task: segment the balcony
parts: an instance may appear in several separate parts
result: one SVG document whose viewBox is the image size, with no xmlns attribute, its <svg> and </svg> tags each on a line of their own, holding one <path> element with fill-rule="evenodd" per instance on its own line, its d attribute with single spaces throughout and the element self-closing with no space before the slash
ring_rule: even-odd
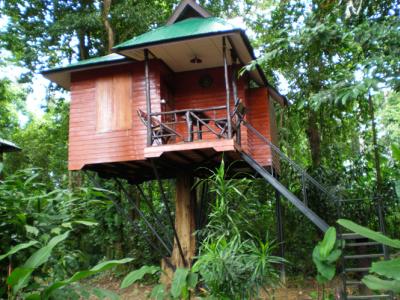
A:
<svg viewBox="0 0 400 300">
<path fill-rule="evenodd" d="M 147 129 L 148 139 L 148 145 L 145 149 L 145 158 L 155 158 L 160 157 L 167 152 L 176 152 L 182 156 L 182 152 L 187 152 L 185 154 L 205 152 L 233 152 L 240 150 L 241 138 L 241 123 L 245 114 L 245 106 L 239 101 L 236 102 L 233 112 L 228 114 L 227 106 L 216 106 L 204 108 L 174 110 L 172 111 L 156 112 L 148 114 L 138 109 L 138 115 Z"/>
</svg>

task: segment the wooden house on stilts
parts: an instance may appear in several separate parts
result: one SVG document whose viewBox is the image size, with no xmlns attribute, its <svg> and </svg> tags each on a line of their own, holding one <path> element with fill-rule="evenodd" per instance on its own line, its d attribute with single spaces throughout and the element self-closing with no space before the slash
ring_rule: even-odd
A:
<svg viewBox="0 0 400 300">
<path fill-rule="evenodd" d="M 273 104 L 286 105 L 286 100 L 266 79 L 261 69 L 257 67 L 238 76 L 240 70 L 255 59 L 252 47 L 244 31 L 219 18 L 214 17 L 192 0 L 183 0 L 165 25 L 113 47 L 114 54 L 82 61 L 64 67 L 51 69 L 43 72 L 44 76 L 71 92 L 69 139 L 69 170 L 91 170 L 106 178 L 122 178 L 133 184 L 156 179 L 176 178 L 175 244 L 172 253 L 172 265 L 177 266 L 188 265 L 195 253 L 194 226 L 196 209 L 191 190 L 193 178 L 205 176 L 203 167 L 214 168 L 220 164 L 222 155 L 227 162 L 236 161 L 230 170 L 231 174 L 246 172 L 262 177 L 320 228 L 326 230 L 328 225 L 278 181 L 280 151 L 276 146 L 278 137 Z M 281 229 L 279 237 L 283 239 Z"/>
</svg>

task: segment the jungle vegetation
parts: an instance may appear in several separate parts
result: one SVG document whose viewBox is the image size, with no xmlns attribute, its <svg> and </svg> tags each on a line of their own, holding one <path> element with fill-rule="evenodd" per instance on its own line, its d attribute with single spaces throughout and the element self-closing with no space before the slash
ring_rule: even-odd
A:
<svg viewBox="0 0 400 300">
<path fill-rule="evenodd" d="M 0 137 L 15 142 L 24 150 L 18 153 L 7 154 L 0 168 L 0 254 L 6 253 L 14 246 L 31 241 L 32 245 L 0 261 L 0 298 L 9 293 L 5 281 L 9 267 L 22 266 L 37 250 L 47 246 L 56 236 L 62 236 L 62 241 L 52 248 L 47 260 L 35 268 L 35 278 L 41 278 L 41 284 L 63 280 L 82 270 L 89 270 L 100 262 L 132 258 L 126 267 L 117 268 L 115 276 L 121 276 L 144 265 L 158 265 L 163 254 L 150 247 L 143 236 L 147 236 L 157 245 L 144 223 L 130 207 L 120 189 L 114 182 L 102 180 L 104 189 L 97 188 L 85 173 L 72 173 L 67 171 L 67 149 L 69 102 L 65 92 L 50 84 L 47 88 L 39 116 L 28 110 L 27 103 L 32 94 L 35 77 L 43 69 L 64 63 L 107 54 L 113 45 L 164 23 L 178 1 L 174 0 L 147 1 L 141 0 L 2 0 L 0 4 L 0 95 Z M 226 18 L 240 17 L 251 32 L 252 42 L 259 54 L 259 62 L 271 83 L 285 92 L 290 104 L 287 108 L 276 107 L 279 132 L 279 147 L 324 185 L 350 198 L 361 199 L 357 204 L 349 205 L 343 218 L 355 219 L 362 225 L 377 229 L 374 199 L 383 199 L 388 236 L 400 238 L 400 87 L 400 7 L 397 1 L 387 0 L 307 1 L 243 0 L 201 1 L 201 4 L 214 14 Z M 218 198 L 215 184 L 207 212 L 207 225 L 199 234 L 201 241 L 198 271 L 221 296 L 238 293 L 228 282 L 236 279 L 238 288 L 252 293 L 262 286 L 274 283 L 277 275 L 271 266 L 261 272 L 268 275 L 269 282 L 263 282 L 248 272 L 257 262 L 257 251 L 267 251 L 272 264 L 276 262 L 275 192 L 263 181 L 253 179 L 228 182 L 228 192 Z M 322 234 L 294 208 L 284 201 L 284 229 L 288 278 L 294 280 L 312 278 L 317 275 L 310 254 Z M 152 219 L 151 209 L 161 216 L 161 227 L 170 228 L 156 183 L 142 184 L 143 191 L 154 200 L 153 207 L 142 205 L 147 218 Z M 224 251 L 231 251 L 225 263 L 240 270 L 235 278 L 225 278 L 225 282 L 206 267 L 213 255 L 220 255 Z M 314 194 L 308 199 L 314 210 L 324 216 L 331 206 Z M 125 216 L 120 215 L 112 199 L 116 200 L 137 226 L 135 231 Z M 174 182 L 165 181 L 166 192 L 173 208 Z M 281 179 L 287 186 L 293 182 L 294 173 L 282 171 Z M 33 281 L 20 288 L 26 291 L 38 289 L 38 282 Z M 138 188 L 124 184 L 131 194 L 139 193 Z M 297 195 L 302 193 L 301 188 L 295 184 L 290 187 Z M 238 285 L 248 279 L 252 277 L 251 287 Z M 334 214 L 326 219 L 333 225 L 336 221 Z M 168 229 L 163 235 L 172 237 Z M 105 291 L 94 291 L 104 296 Z"/>
</svg>

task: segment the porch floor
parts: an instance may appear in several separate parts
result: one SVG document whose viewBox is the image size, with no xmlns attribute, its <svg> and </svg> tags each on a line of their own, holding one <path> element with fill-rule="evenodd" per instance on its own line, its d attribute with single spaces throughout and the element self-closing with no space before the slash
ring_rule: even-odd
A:
<svg viewBox="0 0 400 300">
<path fill-rule="evenodd" d="M 97 172 L 101 177 L 108 178 L 112 178 L 116 177 L 128 180 L 131 183 L 139 183 L 150 180 L 156 179 L 152 165 L 154 163 L 161 179 L 170 179 L 175 178 L 178 173 L 184 172 L 203 179 L 211 174 L 209 170 L 218 167 L 223 157 L 226 165 L 231 165 L 229 177 L 239 174 L 247 173 L 253 175 L 254 171 L 240 158 L 241 147 L 235 143 L 234 139 L 222 139 L 212 141 L 196 141 L 188 143 L 170 144 L 149 147 L 145 148 L 145 159 L 132 161 L 117 162 L 86 165 L 83 169 Z"/>
</svg>

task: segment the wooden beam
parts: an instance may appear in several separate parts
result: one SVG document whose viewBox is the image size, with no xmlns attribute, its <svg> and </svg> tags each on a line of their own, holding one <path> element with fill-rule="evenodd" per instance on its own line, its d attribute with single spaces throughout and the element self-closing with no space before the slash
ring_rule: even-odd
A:
<svg viewBox="0 0 400 300">
<path fill-rule="evenodd" d="M 227 121 L 228 129 L 228 138 L 231 139 L 232 137 L 232 129 L 230 111 L 230 87 L 229 82 L 228 67 L 226 51 L 226 37 L 224 36 L 222 37 L 223 49 L 223 54 L 224 74 L 225 79 L 226 99 Z"/>
<path fill-rule="evenodd" d="M 195 221 L 195 193 L 192 189 L 194 182 L 193 174 L 186 173 L 178 173 L 176 181 L 176 203 L 175 222 L 175 226 L 186 262 L 190 265 L 186 267 L 190 267 L 193 258 L 195 254 L 196 246 L 195 232 L 196 228 Z M 173 265 L 177 267 L 185 267 L 185 265 L 180 255 L 175 240 L 174 248 L 171 256 Z"/>
<path fill-rule="evenodd" d="M 152 142 L 151 121 L 151 102 L 150 89 L 149 68 L 149 50 L 145 48 L 144 52 L 145 64 L 145 81 L 146 101 L 147 121 L 147 146 L 151 146 Z"/>
</svg>

